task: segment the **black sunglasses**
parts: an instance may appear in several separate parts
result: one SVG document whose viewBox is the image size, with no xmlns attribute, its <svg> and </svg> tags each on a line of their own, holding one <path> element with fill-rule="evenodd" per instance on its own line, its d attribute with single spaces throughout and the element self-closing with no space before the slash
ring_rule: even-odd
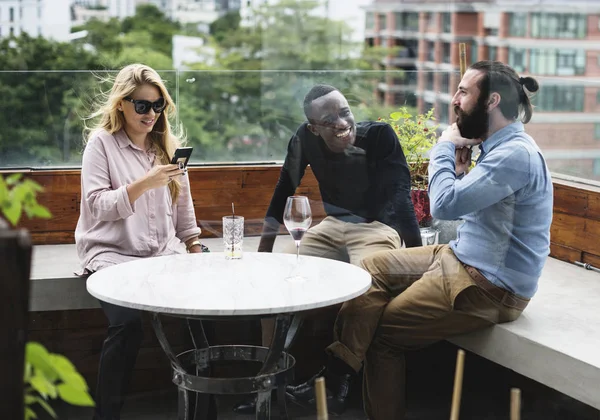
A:
<svg viewBox="0 0 600 420">
<path fill-rule="evenodd" d="M 124 99 L 134 104 L 134 108 L 136 113 L 141 114 L 147 114 L 152 108 L 155 113 L 160 113 L 165 109 L 166 105 L 164 98 L 159 98 L 156 102 L 152 102 L 145 100 L 138 100 L 126 97 Z"/>
</svg>

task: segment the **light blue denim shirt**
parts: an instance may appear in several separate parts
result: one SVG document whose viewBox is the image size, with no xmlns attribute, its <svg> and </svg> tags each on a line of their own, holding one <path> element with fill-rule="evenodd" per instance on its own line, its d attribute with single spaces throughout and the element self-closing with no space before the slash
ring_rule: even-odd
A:
<svg viewBox="0 0 600 420">
<path fill-rule="evenodd" d="M 480 156 L 474 169 L 460 180 L 455 174 L 455 145 L 451 142 L 439 142 L 431 151 L 429 170 L 429 190 L 431 213 L 433 217 L 444 220 L 464 219 L 465 223 L 459 228 L 457 239 L 449 243 L 459 260 L 478 269 L 492 283 L 525 298 L 531 298 L 536 292 L 539 278 L 549 252 L 553 202 L 553 188 L 550 174 L 540 150 L 532 138 L 524 132 L 524 125 L 520 122 L 515 122 L 496 132 L 482 143 Z"/>
</svg>

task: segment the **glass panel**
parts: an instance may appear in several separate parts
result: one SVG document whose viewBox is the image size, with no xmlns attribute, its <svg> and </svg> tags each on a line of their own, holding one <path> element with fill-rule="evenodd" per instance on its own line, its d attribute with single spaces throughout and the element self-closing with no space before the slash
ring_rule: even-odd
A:
<svg viewBox="0 0 600 420">
<path fill-rule="evenodd" d="M 314 83 L 327 83 L 336 86 L 347 96 L 357 121 L 381 117 L 403 105 L 415 108 L 420 90 L 423 99 L 421 113 L 436 105 L 436 112 L 443 125 L 454 121 L 454 113 L 447 105 L 456 88 L 450 86 L 450 72 L 426 72 L 420 82 L 415 71 L 306 71 L 165 71 L 161 73 L 178 105 L 179 116 L 188 136 L 188 145 L 194 147 L 191 164 L 266 162 L 281 162 L 285 154 L 287 143 L 297 127 L 304 119 L 301 100 Z M 83 123 L 81 117 L 88 114 L 90 100 L 107 86 L 98 80 L 114 73 L 66 72 L 0 72 L 0 87 L 6 102 L 0 115 L 3 128 L 0 132 L 0 168 L 26 167 L 79 167 L 81 158 Z M 526 127 L 544 152 L 552 171 L 590 179 L 600 180 L 593 169 L 594 159 L 600 158 L 600 112 L 591 105 L 586 105 L 585 97 L 595 98 L 600 89 L 600 78 L 588 77 L 584 80 L 552 76 L 539 76 L 540 90 L 532 101 L 535 107 L 533 120 Z M 556 63 L 557 53 L 550 54 L 531 53 L 540 71 L 553 67 L 545 62 Z M 435 76 L 438 80 L 437 90 L 433 84 Z"/>
<path fill-rule="evenodd" d="M 116 72 L 60 71 L 40 71 L 14 72 L 2 71 L 0 75 L 0 94 L 3 98 L 0 117 L 0 168 L 35 167 L 62 167 L 79 166 L 81 161 L 83 121 L 91 112 L 89 106 L 90 100 L 109 88 L 111 84 L 101 82 L 115 76 Z M 171 91 L 172 96 L 176 98 L 177 75 L 175 71 L 161 71 L 160 74 Z M 87 126 L 93 126 L 93 121 L 88 121 Z"/>
</svg>

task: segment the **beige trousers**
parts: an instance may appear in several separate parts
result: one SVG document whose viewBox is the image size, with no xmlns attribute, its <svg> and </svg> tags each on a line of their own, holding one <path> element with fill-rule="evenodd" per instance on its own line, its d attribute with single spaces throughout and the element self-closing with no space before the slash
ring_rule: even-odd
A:
<svg viewBox="0 0 600 420">
<path fill-rule="evenodd" d="M 387 225 L 376 221 L 369 223 L 352 223 L 340 221 L 334 217 L 328 216 L 318 224 L 307 231 L 300 245 L 300 254 L 320 257 L 348 262 L 358 266 L 365 257 L 379 251 L 399 249 L 401 245 L 400 237 L 396 231 Z M 262 344 L 266 346 L 270 345 L 273 333 L 274 322 L 272 318 L 262 319 Z M 285 249 L 287 253 L 296 253 L 296 248 Z"/>
<path fill-rule="evenodd" d="M 364 362 L 363 396 L 366 414 L 370 420 L 403 420 L 405 410 L 405 351 L 417 349 L 449 337 L 517 319 L 523 311 L 501 304 L 476 285 L 448 245 L 429 246 L 379 252 L 362 259 L 362 265 L 372 276 L 372 286 L 366 293 L 344 304 L 337 317 L 334 332 L 335 342 L 327 348 L 328 352 L 343 360 L 358 372 Z"/>
</svg>

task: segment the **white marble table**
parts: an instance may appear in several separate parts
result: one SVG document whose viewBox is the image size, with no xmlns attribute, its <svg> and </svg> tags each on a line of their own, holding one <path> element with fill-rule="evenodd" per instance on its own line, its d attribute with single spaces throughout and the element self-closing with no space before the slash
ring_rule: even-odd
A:
<svg viewBox="0 0 600 420">
<path fill-rule="evenodd" d="M 182 315 L 223 316 L 262 315 L 295 312 L 328 306 L 349 300 L 365 292 L 372 283 L 369 274 L 361 268 L 349 264 L 316 257 L 300 256 L 298 270 L 307 281 L 291 282 L 284 279 L 293 272 L 296 266 L 296 255 L 246 252 L 241 260 L 225 260 L 223 253 L 211 253 L 202 254 L 187 254 L 150 258 L 113 266 L 93 274 L 87 281 L 87 290 L 96 298 L 116 305 L 154 312 Z"/>
<path fill-rule="evenodd" d="M 87 291 L 100 300 L 117 305 L 151 312 L 155 332 L 173 367 L 173 381 L 179 388 L 179 419 L 192 419 L 194 408 L 188 392 L 211 394 L 246 393 L 258 392 L 256 419 L 270 419 L 270 398 L 272 390 L 277 389 L 279 396 L 280 416 L 285 419 L 285 385 L 291 377 L 295 359 L 286 352 L 298 326 L 297 317 L 291 322 L 294 313 L 341 303 L 363 294 L 371 286 L 371 277 L 365 270 L 346 263 L 314 257 L 300 256 L 298 265 L 295 255 L 289 254 L 245 252 L 241 260 L 226 260 L 223 253 L 187 254 L 150 258 L 112 266 L 91 275 L 87 281 Z M 224 319 L 234 317 L 275 316 L 275 332 L 270 348 L 240 345 L 232 346 L 209 346 L 203 332 L 193 339 L 200 346 L 176 356 L 167 341 L 160 320 L 160 314 L 196 319 Z M 262 362 L 263 366 L 256 376 L 241 378 L 210 378 L 210 362 L 234 360 Z M 303 277 L 302 281 L 288 281 L 288 277 L 297 274 Z M 200 404 L 211 405 L 206 398 Z M 211 415 L 204 413 L 205 419 Z"/>
</svg>

